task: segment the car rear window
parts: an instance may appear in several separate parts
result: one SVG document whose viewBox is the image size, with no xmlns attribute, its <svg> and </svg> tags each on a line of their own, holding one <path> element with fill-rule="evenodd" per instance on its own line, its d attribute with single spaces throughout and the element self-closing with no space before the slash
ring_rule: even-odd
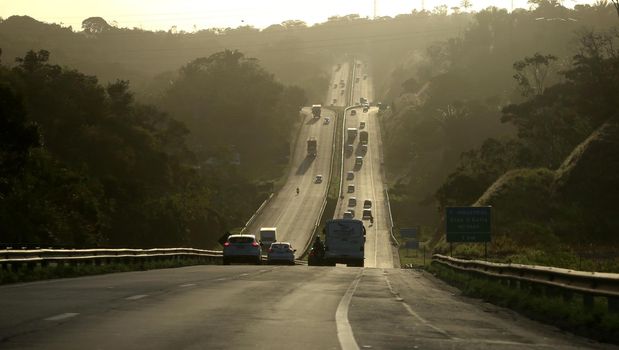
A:
<svg viewBox="0 0 619 350">
<path fill-rule="evenodd" d="M 254 239 L 250 237 L 231 237 L 233 238 L 229 238 L 229 242 L 232 243 L 253 243 L 254 241 Z"/>
<path fill-rule="evenodd" d="M 270 248 L 277 250 L 288 250 L 289 248 L 289 246 L 285 244 L 275 244 L 270 246 L 272 247 Z"/>
</svg>

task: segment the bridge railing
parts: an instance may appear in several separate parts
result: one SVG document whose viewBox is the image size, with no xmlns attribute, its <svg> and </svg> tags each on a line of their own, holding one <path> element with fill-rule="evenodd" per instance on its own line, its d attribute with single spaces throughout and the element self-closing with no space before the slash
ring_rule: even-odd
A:
<svg viewBox="0 0 619 350">
<path fill-rule="evenodd" d="M 523 289 L 535 294 L 554 296 L 562 296 L 565 302 L 571 302 L 574 294 L 581 295 L 585 307 L 593 307 L 595 297 L 606 298 L 609 311 L 619 313 L 619 274 L 613 273 L 588 272 L 552 267 L 516 264 L 495 263 L 477 260 L 465 260 L 436 254 L 432 258 L 433 262 L 457 271 L 476 275 L 480 277 L 495 280 L 504 285 L 514 288 Z"/>
<path fill-rule="evenodd" d="M 32 269 L 38 266 L 45 267 L 51 264 L 63 265 L 64 264 L 91 264 L 96 265 L 118 263 L 126 264 L 133 263 L 140 263 L 152 261 L 192 259 L 207 263 L 219 263 L 222 259 L 222 252 L 220 251 L 189 248 L 156 248 L 154 249 L 26 249 L 22 250 L 18 249 L 8 249 L 0 251 L 0 267 L 5 270 L 10 269 L 15 271 L 25 267 Z"/>
</svg>

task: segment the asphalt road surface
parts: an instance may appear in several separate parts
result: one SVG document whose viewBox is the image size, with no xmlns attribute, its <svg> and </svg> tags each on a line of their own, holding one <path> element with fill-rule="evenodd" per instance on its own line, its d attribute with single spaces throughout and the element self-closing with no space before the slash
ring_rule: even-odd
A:
<svg viewBox="0 0 619 350">
<path fill-rule="evenodd" d="M 395 251 L 391 241 L 391 223 L 386 200 L 382 168 L 382 144 L 380 134 L 380 125 L 376 117 L 378 111 L 377 107 L 372 107 L 365 113 L 361 107 L 348 108 L 345 116 L 346 128 L 357 128 L 359 132 L 367 130 L 369 137 L 367 153 L 363 151 L 358 135 L 352 140 L 347 139 L 345 144 L 353 144 L 353 151 L 345 151 L 344 166 L 344 179 L 343 192 L 344 196 L 338 202 L 334 218 L 341 218 L 346 210 L 353 209 L 355 213 L 355 218 L 361 219 L 364 200 L 368 199 L 372 200 L 372 214 L 375 220 L 372 225 L 369 220 L 363 220 L 366 227 L 365 261 L 363 266 L 387 268 L 398 265 L 397 257 L 394 258 Z M 353 86 L 353 102 L 357 104 L 362 96 L 371 102 L 374 98 L 369 72 L 366 65 L 362 61 L 357 61 Z M 355 165 L 355 159 L 358 155 L 363 158 L 363 163 L 360 167 Z M 349 206 L 350 197 L 356 197 L 357 205 Z M 351 170 L 354 175 L 354 179 L 347 179 L 346 175 Z M 348 191 L 349 185 L 354 185 L 354 191 Z M 361 122 L 365 122 L 365 128 L 360 127 Z M 351 115 L 354 109 L 356 115 Z"/>
<path fill-rule="evenodd" d="M 566 334 L 554 328 L 527 320 L 510 311 L 459 296 L 458 292 L 429 276 L 413 270 L 369 268 L 234 265 L 230 266 L 201 266 L 123 273 L 4 286 L 0 288 L 0 348 L 5 349 L 616 349 Z"/>
</svg>

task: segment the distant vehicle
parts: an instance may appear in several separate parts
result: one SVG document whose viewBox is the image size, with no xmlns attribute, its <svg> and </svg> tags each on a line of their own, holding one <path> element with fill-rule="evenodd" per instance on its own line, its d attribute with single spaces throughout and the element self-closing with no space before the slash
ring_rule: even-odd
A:
<svg viewBox="0 0 619 350">
<path fill-rule="evenodd" d="M 362 219 L 368 219 L 372 218 L 372 210 L 368 208 L 367 209 L 363 209 L 362 215 Z"/>
<path fill-rule="evenodd" d="M 368 145 L 366 144 L 362 144 L 360 148 L 361 153 L 363 154 L 367 154 L 368 150 Z"/>
<path fill-rule="evenodd" d="M 310 137 L 307 141 L 307 155 L 312 157 L 316 157 L 317 153 L 317 141 L 315 137 Z"/>
<path fill-rule="evenodd" d="M 337 89 L 338 85 L 337 83 L 335 84 L 334 84 L 333 88 L 336 89 Z"/>
<path fill-rule="evenodd" d="M 275 227 L 264 227 L 260 228 L 260 244 L 262 247 L 269 248 L 272 243 L 276 241 L 277 241 L 277 228 Z"/>
<path fill-rule="evenodd" d="M 366 122 L 362 121 L 361 120 L 359 127 L 359 129 L 364 129 L 366 125 Z"/>
<path fill-rule="evenodd" d="M 344 263 L 348 266 L 358 266 L 362 267 L 364 264 L 364 248 L 366 231 L 362 221 L 354 219 L 335 219 L 327 221 L 323 231 L 325 238 L 325 250 L 324 261 L 325 265 L 329 265 L 333 266 L 337 263 Z"/>
<path fill-rule="evenodd" d="M 350 113 L 351 117 L 352 116 L 356 115 L 356 110 L 354 109 L 352 109 Z"/>
<path fill-rule="evenodd" d="M 244 235 L 230 235 L 224 244 L 223 251 L 223 264 L 228 265 L 232 262 L 251 262 L 257 264 L 261 264 L 261 246 L 256 240 L 255 235 L 242 234 Z"/>
<path fill-rule="evenodd" d="M 339 71 L 341 69 L 341 65 L 339 62 L 336 67 L 336 71 Z"/>
<path fill-rule="evenodd" d="M 352 171 L 348 171 L 347 174 L 346 179 L 350 180 L 354 179 L 354 172 Z"/>
<path fill-rule="evenodd" d="M 363 166 L 363 157 L 359 156 L 358 155 L 355 159 L 355 165 L 361 166 L 362 164 Z"/>
<path fill-rule="evenodd" d="M 348 142 L 350 143 L 354 142 L 353 141 L 356 137 L 358 132 L 357 128 L 347 128 L 347 134 Z"/>
<path fill-rule="evenodd" d="M 356 205 L 356 197 L 350 197 L 348 200 L 348 206 L 351 207 L 355 207 Z"/>
<path fill-rule="evenodd" d="M 332 104 L 336 104 L 337 103 L 337 99 L 333 99 L 332 102 Z"/>
<path fill-rule="evenodd" d="M 367 130 L 364 130 L 360 132 L 359 137 L 359 142 L 362 144 L 367 144 L 369 139 L 369 135 Z"/>
<path fill-rule="evenodd" d="M 386 109 L 386 106 L 381 102 L 378 102 L 377 105 L 379 109 L 379 111 L 384 111 L 382 110 Z"/>
<path fill-rule="evenodd" d="M 294 253 L 296 252 L 296 248 L 294 250 L 289 242 L 273 242 L 270 247 L 267 254 L 267 260 L 268 264 L 281 263 L 285 263 L 289 264 L 294 265 Z"/>
<path fill-rule="evenodd" d="M 345 85 L 345 83 L 343 79 L 341 79 L 339 84 L 341 85 L 339 86 L 343 88 Z"/>
<path fill-rule="evenodd" d="M 321 114 L 321 107 L 323 107 L 319 104 L 315 104 L 313 105 L 312 106 L 312 114 L 314 118 L 320 118 Z"/>
<path fill-rule="evenodd" d="M 354 145 L 352 144 L 347 144 L 345 149 L 347 153 L 352 154 L 352 153 L 354 150 Z"/>
<path fill-rule="evenodd" d="M 347 192 L 350 193 L 356 192 L 355 191 L 355 185 L 353 184 L 348 184 L 347 188 Z"/>
<path fill-rule="evenodd" d="M 315 178 L 314 182 L 316 183 L 316 184 L 324 182 L 323 181 L 323 176 L 321 175 L 316 175 Z"/>
<path fill-rule="evenodd" d="M 324 119 L 324 124 L 329 124 L 330 122 L 330 118 L 326 117 Z"/>
<path fill-rule="evenodd" d="M 368 76 L 367 75 L 366 73 L 363 77 L 364 80 L 366 80 Z"/>
<path fill-rule="evenodd" d="M 367 103 L 367 99 L 363 97 L 360 97 L 359 102 L 360 105 L 363 105 Z"/>
<path fill-rule="evenodd" d="M 356 79 L 356 82 L 359 82 L 360 81 L 360 77 L 356 77 L 355 81 Z"/>
<path fill-rule="evenodd" d="M 369 106 L 364 106 L 363 109 L 363 113 L 367 113 L 369 110 Z"/>
<path fill-rule="evenodd" d="M 344 211 L 343 218 L 346 219 L 353 219 L 354 217 L 354 213 L 349 210 L 348 209 L 345 213 Z"/>
<path fill-rule="evenodd" d="M 363 208 L 367 209 L 372 207 L 372 200 L 368 199 L 366 199 L 363 204 Z"/>
<path fill-rule="evenodd" d="M 344 95 L 345 90 L 341 89 L 343 90 L 340 90 L 340 95 Z"/>
</svg>

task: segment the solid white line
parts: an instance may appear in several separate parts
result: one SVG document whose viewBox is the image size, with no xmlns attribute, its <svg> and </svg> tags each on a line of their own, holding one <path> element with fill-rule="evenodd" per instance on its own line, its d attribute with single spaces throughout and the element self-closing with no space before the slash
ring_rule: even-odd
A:
<svg viewBox="0 0 619 350">
<path fill-rule="evenodd" d="M 148 296 L 149 295 L 136 295 L 132 296 L 125 298 L 127 300 L 136 300 L 144 298 Z"/>
<path fill-rule="evenodd" d="M 444 336 L 449 339 L 454 339 L 447 332 L 440 328 L 436 326 L 435 326 L 423 318 L 418 314 L 412 310 L 412 309 L 407 303 L 403 302 L 402 303 L 403 307 L 414 317 L 418 320 L 424 325 L 433 329 Z"/>
<path fill-rule="evenodd" d="M 44 319 L 47 321 L 58 321 L 74 317 L 80 314 L 78 313 L 65 313 L 61 314 L 51 317 Z"/>
<path fill-rule="evenodd" d="M 336 318 L 337 336 L 342 350 L 358 350 L 359 347 L 354 337 L 354 335 L 348 319 L 348 311 L 351 300 L 361 278 L 363 270 L 362 270 L 351 284 L 342 298 L 337 308 L 335 318 Z"/>
</svg>

